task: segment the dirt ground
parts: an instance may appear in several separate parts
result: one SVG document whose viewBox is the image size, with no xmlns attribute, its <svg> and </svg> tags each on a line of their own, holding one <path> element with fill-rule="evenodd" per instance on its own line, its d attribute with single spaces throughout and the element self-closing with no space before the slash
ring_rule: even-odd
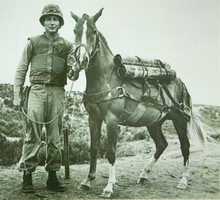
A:
<svg viewBox="0 0 220 200">
<path fill-rule="evenodd" d="M 147 159 L 150 158 L 152 152 L 148 154 L 140 154 L 132 157 L 118 158 L 116 162 L 116 171 L 117 183 L 114 189 L 113 199 L 220 199 L 220 144 L 216 143 L 209 143 L 207 150 L 204 151 L 192 145 L 191 150 L 190 164 L 191 163 L 189 183 L 188 190 L 180 190 L 176 188 L 182 173 L 182 158 L 179 147 L 179 141 L 175 138 L 168 139 L 169 145 L 165 152 L 155 165 L 150 175 L 150 179 L 148 183 L 141 185 L 136 183 L 141 171 L 145 164 Z M 65 179 L 65 171 L 63 166 L 59 174 L 60 180 L 63 182 L 67 189 L 66 193 L 58 193 L 52 192 L 46 189 L 45 184 L 47 178 L 47 174 L 43 167 L 38 167 L 33 176 L 33 180 L 36 190 L 35 194 L 24 194 L 20 191 L 22 178 L 22 173 L 17 170 L 15 166 L 10 168 L 2 167 L 0 169 L 0 199 L 10 200 L 14 199 L 18 200 L 41 199 L 49 199 L 53 200 L 68 199 L 101 199 L 100 195 L 108 180 L 108 167 L 107 160 L 103 159 L 98 161 L 97 170 L 97 177 L 92 183 L 92 188 L 88 190 L 77 189 L 81 182 L 87 175 L 89 168 L 88 164 L 70 166 L 70 179 Z M 153 143 L 149 143 L 149 145 L 153 147 Z"/>
</svg>

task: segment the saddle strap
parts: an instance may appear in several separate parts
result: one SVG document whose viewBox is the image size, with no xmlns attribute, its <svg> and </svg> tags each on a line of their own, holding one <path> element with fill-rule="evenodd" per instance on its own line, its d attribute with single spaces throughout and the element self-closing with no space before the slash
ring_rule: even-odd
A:
<svg viewBox="0 0 220 200">
<path fill-rule="evenodd" d="M 135 109 L 127 119 L 127 121 L 132 123 L 135 124 L 136 124 L 138 120 L 142 117 L 145 111 L 145 108 L 147 107 L 143 106 L 140 102 L 137 107 Z"/>
<path fill-rule="evenodd" d="M 119 86 L 119 87 L 114 88 L 110 90 L 105 91 L 96 93 L 88 93 L 84 92 L 83 95 L 83 102 L 97 103 L 111 100 L 123 97 L 124 96 L 126 96 L 125 92 L 123 87 Z"/>
<path fill-rule="evenodd" d="M 162 88 L 163 88 L 167 95 L 170 99 L 176 108 L 177 107 L 179 109 L 181 109 L 181 105 L 176 102 L 170 93 L 170 91 L 168 89 L 166 84 L 162 84 Z"/>
</svg>

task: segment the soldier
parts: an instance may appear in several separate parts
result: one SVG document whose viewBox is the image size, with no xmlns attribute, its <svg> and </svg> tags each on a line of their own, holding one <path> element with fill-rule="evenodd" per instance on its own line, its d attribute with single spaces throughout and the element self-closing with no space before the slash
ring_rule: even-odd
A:
<svg viewBox="0 0 220 200">
<path fill-rule="evenodd" d="M 22 192 L 29 193 L 35 192 L 32 181 L 32 172 L 34 172 L 38 163 L 37 154 L 41 145 L 41 133 L 43 125 L 45 125 L 47 134 L 47 150 L 45 170 L 48 172 L 47 187 L 52 190 L 59 192 L 64 192 L 65 189 L 58 179 L 56 173 L 60 169 L 61 165 L 60 135 L 62 128 L 62 124 L 64 101 L 65 91 L 64 87 L 67 82 L 67 75 L 71 80 L 75 80 L 78 78 L 79 70 L 75 67 L 74 52 L 73 44 L 69 42 L 65 39 L 59 36 L 58 31 L 64 24 L 63 15 L 58 5 L 50 4 L 44 7 L 39 20 L 46 31 L 41 35 L 29 38 L 26 46 L 24 49 L 20 62 L 16 71 L 14 87 L 14 107 L 21 107 L 21 93 L 30 63 L 30 71 L 29 78 L 31 85 L 31 87 L 28 98 L 27 117 L 27 128 L 24 141 L 21 158 L 19 164 L 19 168 L 23 173 Z"/>
</svg>

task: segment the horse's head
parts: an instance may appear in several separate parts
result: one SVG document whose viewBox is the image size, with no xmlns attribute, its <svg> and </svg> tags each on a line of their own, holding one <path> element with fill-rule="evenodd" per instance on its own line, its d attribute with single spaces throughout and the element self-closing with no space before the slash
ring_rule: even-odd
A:
<svg viewBox="0 0 220 200">
<path fill-rule="evenodd" d="M 72 18 L 76 21 L 76 24 L 74 28 L 75 40 L 75 52 L 76 60 L 80 68 L 84 68 L 89 64 L 90 60 L 94 57 L 98 50 L 99 42 L 99 31 L 98 31 L 95 23 L 101 15 L 103 10 L 103 7 L 100 11 L 93 16 L 90 16 L 84 13 L 82 17 L 79 17 L 75 14 L 72 11 L 71 14 Z"/>
</svg>

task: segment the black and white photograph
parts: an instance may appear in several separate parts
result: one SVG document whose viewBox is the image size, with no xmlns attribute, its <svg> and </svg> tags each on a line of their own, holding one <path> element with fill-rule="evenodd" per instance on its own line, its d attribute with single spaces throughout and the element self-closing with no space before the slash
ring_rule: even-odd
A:
<svg viewBox="0 0 220 200">
<path fill-rule="evenodd" d="M 1 37 L 0 60 L 1 67 L 0 82 L 0 200 L 25 200 L 34 199 L 38 200 L 107 199 L 220 199 L 220 46 L 220 0 L 63 0 L 0 0 Z"/>
</svg>

